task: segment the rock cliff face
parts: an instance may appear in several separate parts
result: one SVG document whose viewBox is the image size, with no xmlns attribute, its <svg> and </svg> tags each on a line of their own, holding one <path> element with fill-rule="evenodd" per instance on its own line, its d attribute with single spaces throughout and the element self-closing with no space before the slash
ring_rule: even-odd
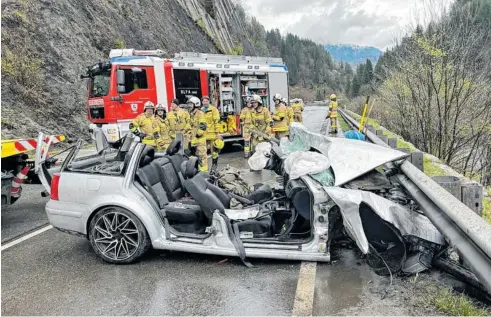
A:
<svg viewBox="0 0 491 317">
<path fill-rule="evenodd" d="M 36 136 L 38 131 L 67 134 L 70 138 L 89 137 L 85 106 L 85 84 L 79 77 L 88 65 L 107 59 L 110 48 L 123 47 L 146 49 L 162 49 L 170 54 L 181 51 L 246 54 L 255 55 L 255 50 L 246 37 L 247 24 L 243 10 L 227 0 L 31 0 L 2 0 L 2 134 L 3 138 Z"/>
</svg>

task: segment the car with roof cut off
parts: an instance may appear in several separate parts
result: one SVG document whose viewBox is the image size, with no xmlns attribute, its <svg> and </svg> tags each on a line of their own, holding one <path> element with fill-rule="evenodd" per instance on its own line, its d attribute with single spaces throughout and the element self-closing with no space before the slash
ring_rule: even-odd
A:
<svg viewBox="0 0 491 317">
<path fill-rule="evenodd" d="M 173 142 L 165 153 L 157 153 L 153 148 L 138 142 L 129 134 L 115 144 L 108 144 L 102 131 L 96 131 L 97 152 L 84 157 L 78 154 L 84 143 L 81 139 L 73 147 L 57 171 L 53 172 L 44 167 L 47 151 L 37 148 L 35 169 L 50 195 L 45 209 L 50 222 L 58 230 L 86 237 L 97 255 L 109 263 L 130 263 L 141 257 L 149 248 L 239 257 L 246 265 L 250 265 L 246 258 L 270 258 L 291 260 L 330 261 L 330 243 L 338 232 L 347 232 L 365 253 L 369 253 L 365 241 L 371 242 L 371 232 L 359 225 L 359 219 L 353 213 L 353 209 L 362 209 L 363 201 L 382 223 L 390 222 L 390 213 L 396 206 L 414 218 L 410 211 L 390 200 L 368 192 L 353 208 L 345 198 L 360 192 L 345 187 L 384 163 L 404 158 L 405 153 L 354 140 L 339 140 L 309 132 L 300 124 L 292 124 L 290 140 L 286 139 L 279 144 L 270 143 L 252 157 L 250 163 L 257 169 L 271 169 L 281 176 L 282 182 L 272 187 L 266 184 L 254 184 L 249 195 L 240 197 L 220 187 L 213 173 L 202 173 L 197 170 L 198 158 L 184 156 L 179 141 Z M 434 248 L 444 243 L 436 237 L 424 234 L 409 225 L 401 225 L 400 221 L 394 225 L 400 236 L 410 236 L 425 241 Z M 321 173 L 309 171 L 309 160 L 320 158 L 330 162 L 330 167 Z M 288 158 L 302 147 L 300 159 L 293 163 Z M 326 159 L 334 154 L 347 157 L 343 162 Z M 241 202 L 242 208 L 232 209 L 230 203 L 233 198 Z M 424 218 L 419 225 L 431 227 Z M 373 155 L 365 156 L 366 150 L 374 150 Z M 288 146 L 297 148 L 289 154 Z"/>
</svg>

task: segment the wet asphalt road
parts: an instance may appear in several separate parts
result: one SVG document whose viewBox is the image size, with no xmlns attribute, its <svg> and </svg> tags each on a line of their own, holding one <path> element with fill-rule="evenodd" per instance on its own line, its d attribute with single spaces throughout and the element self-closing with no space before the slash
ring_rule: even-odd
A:
<svg viewBox="0 0 491 317">
<path fill-rule="evenodd" d="M 120 266 L 104 263 L 95 256 L 88 241 L 83 238 L 69 235 L 51 229 L 3 251 L 1 257 L 2 288 L 1 311 L 3 315 L 291 315 L 299 277 L 300 262 L 252 259 L 255 268 L 249 270 L 236 258 L 161 251 L 151 251 L 137 264 Z M 393 293 L 382 301 L 379 294 L 388 285 L 388 279 L 374 274 L 371 269 L 350 250 L 342 250 L 339 254 L 333 253 L 333 264 L 318 264 L 315 277 L 312 315 L 364 314 L 401 315 L 414 313 L 413 308 L 402 305 L 397 294 Z M 44 211 L 45 198 L 40 197 L 41 186 L 27 185 L 20 200 L 7 210 L 2 210 L 2 243 L 37 227 L 47 221 Z M 305 120 L 310 129 L 320 131 L 324 121 L 326 108 L 307 107 L 304 113 Z M 222 155 L 221 165 L 230 164 L 239 168 L 248 168 L 240 151 L 231 151 Z M 258 174 L 246 176 L 248 180 L 271 181 L 274 176 L 266 170 Z"/>
</svg>

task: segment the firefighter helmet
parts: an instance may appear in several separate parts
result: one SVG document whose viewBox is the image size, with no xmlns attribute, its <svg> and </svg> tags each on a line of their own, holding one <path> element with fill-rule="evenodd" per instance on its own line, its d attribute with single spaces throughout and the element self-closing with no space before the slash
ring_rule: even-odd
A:
<svg viewBox="0 0 491 317">
<path fill-rule="evenodd" d="M 288 102 L 287 98 L 282 98 L 281 101 L 282 102 L 286 105 L 288 104 Z"/>
<path fill-rule="evenodd" d="M 330 97 L 331 100 L 336 99 L 336 94 L 331 94 Z"/>
<path fill-rule="evenodd" d="M 282 99 L 282 98 L 281 94 L 277 93 L 276 93 L 273 98 L 273 101 L 278 101 L 276 100 L 281 101 Z"/>
<path fill-rule="evenodd" d="M 253 95 L 251 101 L 252 102 L 256 102 L 261 105 L 262 105 L 263 101 L 262 103 L 262 98 L 258 95 Z"/>
<path fill-rule="evenodd" d="M 154 110 L 155 107 L 153 103 L 154 102 L 148 101 L 144 104 L 144 110 L 150 109 Z"/>
<path fill-rule="evenodd" d="M 219 150 L 223 149 L 223 148 L 225 144 L 223 140 L 219 138 L 218 138 L 213 141 L 213 147 Z"/>
<path fill-rule="evenodd" d="M 201 106 L 201 100 L 200 102 L 199 98 L 192 96 L 194 97 L 192 97 L 188 100 L 188 104 L 194 104 L 192 105 L 196 108 L 200 108 Z"/>
<path fill-rule="evenodd" d="M 156 105 L 155 110 L 158 111 L 162 111 L 166 112 L 166 108 L 162 103 L 161 105 L 160 103 Z"/>
</svg>

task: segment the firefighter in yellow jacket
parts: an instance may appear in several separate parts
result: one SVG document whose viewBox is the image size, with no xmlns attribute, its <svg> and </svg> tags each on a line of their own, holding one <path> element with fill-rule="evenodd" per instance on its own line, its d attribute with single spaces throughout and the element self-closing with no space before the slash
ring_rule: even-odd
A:
<svg viewBox="0 0 491 317">
<path fill-rule="evenodd" d="M 244 107 L 241 111 L 240 116 L 240 120 L 242 127 L 242 135 L 244 139 L 244 157 L 246 158 L 250 157 L 251 153 L 251 136 L 250 129 L 253 128 L 253 117 L 252 119 L 254 109 L 252 107 L 252 100 L 248 100 L 247 103 L 246 107 Z"/>
<path fill-rule="evenodd" d="M 181 134 L 183 138 L 183 142 L 182 146 L 184 150 L 188 150 L 190 140 L 189 135 L 190 137 L 190 119 L 189 112 L 179 107 L 179 103 L 178 99 L 171 100 L 171 107 L 169 113 L 167 114 L 167 118 L 169 122 L 170 128 L 170 135 L 173 140 L 176 139 L 177 134 Z"/>
<path fill-rule="evenodd" d="M 155 110 L 155 114 L 156 123 L 158 127 L 158 137 L 156 140 L 156 148 L 158 152 L 165 152 L 169 146 L 172 141 L 170 127 L 170 123 L 167 118 L 167 114 L 166 107 L 162 104 L 157 104 Z"/>
<path fill-rule="evenodd" d="M 301 123 L 303 122 L 303 118 L 302 113 L 304 109 L 303 103 L 302 103 L 300 99 L 297 98 L 293 100 L 292 107 L 294 114 L 294 121 L 297 122 Z"/>
<path fill-rule="evenodd" d="M 293 109 L 289 103 L 288 102 L 287 98 L 283 97 L 282 99 L 282 103 L 286 106 L 287 110 L 288 121 L 288 125 L 289 127 L 290 123 L 294 122 L 294 113 Z"/>
<path fill-rule="evenodd" d="M 220 113 L 216 107 L 210 104 L 210 100 L 208 96 L 203 96 L 201 100 L 202 105 L 201 110 L 204 112 L 207 124 L 206 138 L 206 142 L 207 150 L 211 152 L 212 160 L 212 169 L 217 168 L 218 159 L 220 151 L 224 145 L 223 139 L 219 133 L 220 129 Z"/>
<path fill-rule="evenodd" d="M 261 97 L 258 95 L 252 95 L 252 104 L 253 110 L 252 112 L 253 128 L 259 131 L 267 134 L 272 136 L 272 131 L 271 127 L 273 119 L 271 117 L 270 113 L 263 105 Z M 258 143 L 263 142 L 265 138 L 255 135 L 254 135 L 252 139 L 252 145 L 253 153 Z"/>
<path fill-rule="evenodd" d="M 273 121 L 273 131 L 277 139 L 281 139 L 281 138 L 289 135 L 288 114 L 286 107 L 281 100 L 282 98 L 280 94 L 275 94 L 273 100 L 275 104 L 275 111 L 272 117 Z"/>
<path fill-rule="evenodd" d="M 190 118 L 191 116 L 190 124 L 192 133 L 191 142 L 191 149 L 194 154 L 199 158 L 199 171 L 208 171 L 208 161 L 206 145 L 206 137 L 207 125 L 205 115 L 201 109 L 201 101 L 196 97 L 191 97 L 188 102 L 190 109 Z"/>
<path fill-rule="evenodd" d="M 156 146 L 155 141 L 158 137 L 158 126 L 155 119 L 154 114 L 154 105 L 151 101 L 147 101 L 144 105 L 144 113 L 143 113 L 136 117 L 130 125 L 130 131 L 134 134 L 139 137 L 142 143 L 152 146 Z"/>
<path fill-rule="evenodd" d="M 331 94 L 330 97 L 329 110 L 328 114 L 328 118 L 330 118 L 331 128 L 331 133 L 337 133 L 337 111 L 338 105 L 337 101 L 336 96 L 335 94 Z"/>
</svg>

